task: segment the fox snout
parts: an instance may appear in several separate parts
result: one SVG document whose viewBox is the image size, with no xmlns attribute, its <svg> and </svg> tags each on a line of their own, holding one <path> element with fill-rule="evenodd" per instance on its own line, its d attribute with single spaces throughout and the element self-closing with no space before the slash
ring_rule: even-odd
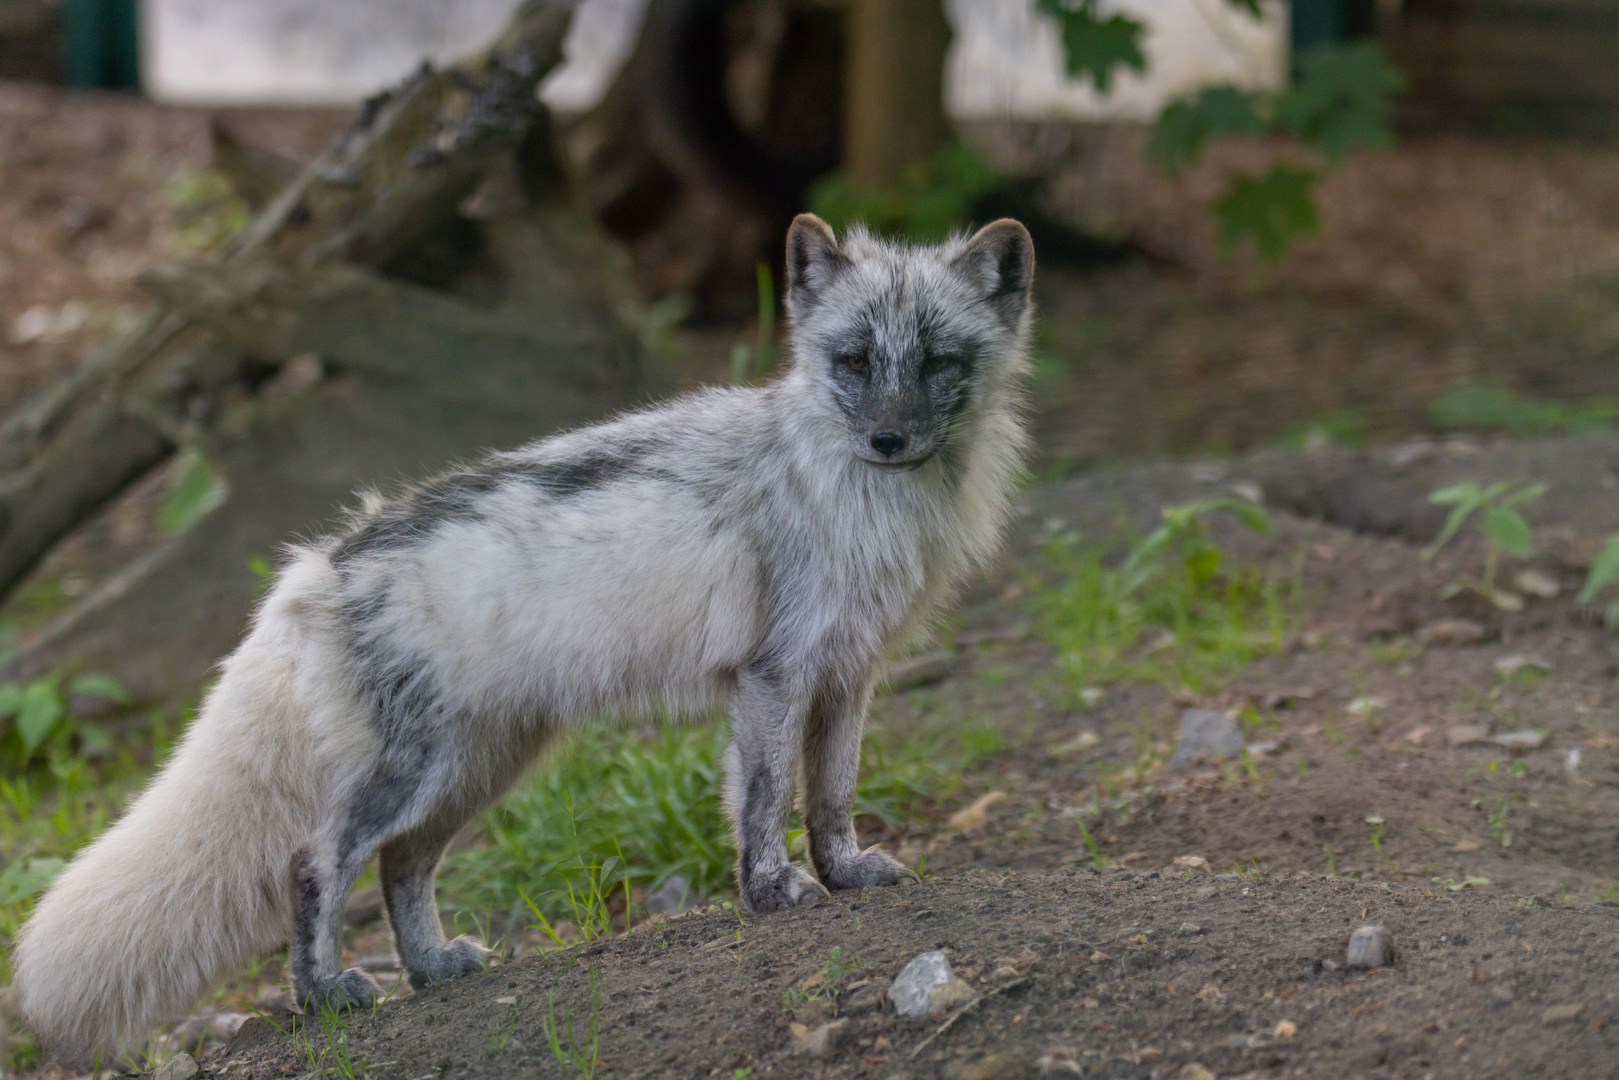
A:
<svg viewBox="0 0 1619 1080">
<path fill-rule="evenodd" d="M 918 429 L 927 428 L 925 424 L 909 423 L 890 417 L 878 421 L 867 428 L 864 445 L 857 445 L 859 456 L 868 463 L 876 466 L 895 469 L 917 468 L 933 454 L 933 440 L 928 433 Z"/>
</svg>

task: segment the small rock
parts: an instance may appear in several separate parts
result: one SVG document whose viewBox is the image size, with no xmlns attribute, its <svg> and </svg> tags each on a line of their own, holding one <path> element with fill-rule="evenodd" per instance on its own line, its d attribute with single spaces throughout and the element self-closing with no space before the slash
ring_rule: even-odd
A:
<svg viewBox="0 0 1619 1080">
<path fill-rule="evenodd" d="M 1511 1005 L 1515 999 L 1515 993 L 1511 986 L 1502 983 L 1492 986 L 1489 992 L 1490 997 L 1497 1006 Z"/>
<path fill-rule="evenodd" d="M 1097 746 L 1100 742 L 1100 738 L 1094 731 L 1084 730 L 1072 738 L 1053 748 L 1051 752 L 1055 755 L 1065 755 L 1084 752 Z"/>
<path fill-rule="evenodd" d="M 1181 1068 L 1175 1075 L 1178 1080 L 1217 1080 L 1216 1074 L 1204 1066 L 1198 1063 L 1189 1063 Z"/>
<path fill-rule="evenodd" d="M 1500 733 L 1491 737 L 1489 741 L 1497 745 L 1520 752 L 1538 749 L 1546 741 L 1546 733 L 1533 730 L 1519 731 Z"/>
<path fill-rule="evenodd" d="M 1194 892 L 1194 900 L 1200 902 L 1206 901 L 1213 898 L 1217 895 L 1217 888 L 1213 886 L 1203 886 Z"/>
<path fill-rule="evenodd" d="M 915 657 L 894 664 L 887 673 L 886 685 L 889 692 L 898 693 L 911 689 L 940 682 L 952 674 L 956 665 L 954 658 L 942 652 L 937 652 Z"/>
<path fill-rule="evenodd" d="M 917 955 L 905 967 L 885 993 L 899 1015 L 909 1017 L 921 1017 L 929 1012 L 928 994 L 930 990 L 945 985 L 955 978 L 946 955 L 940 951 L 929 951 Z"/>
<path fill-rule="evenodd" d="M 1245 741 L 1237 723 L 1222 713 L 1200 708 L 1189 708 L 1182 713 L 1180 734 L 1176 749 L 1169 763 L 1170 770 L 1186 769 L 1202 758 L 1210 756 L 1230 757 L 1238 754 L 1244 749 Z"/>
<path fill-rule="evenodd" d="M 199 1069 L 197 1063 L 190 1054 L 181 1052 L 160 1065 L 153 1073 L 153 1080 L 190 1080 L 197 1075 Z"/>
<path fill-rule="evenodd" d="M 987 824 L 989 807 L 1007 798 L 1005 792 L 997 790 L 981 796 L 969 806 L 953 815 L 949 820 L 949 827 L 963 833 L 973 831 Z"/>
<path fill-rule="evenodd" d="M 219 1042 L 228 1043 L 237 1033 L 245 1022 L 251 1018 L 249 1014 L 237 1012 L 220 1012 L 213 1015 L 208 1024 L 208 1033 L 210 1038 Z"/>
<path fill-rule="evenodd" d="M 1174 865 L 1184 867 L 1195 870 L 1201 868 L 1208 868 L 1209 864 L 1205 858 L 1197 855 L 1184 855 L 1173 858 Z"/>
<path fill-rule="evenodd" d="M 1278 1041 L 1283 1042 L 1290 1041 L 1297 1036 L 1297 1024 L 1289 1020 L 1284 1019 L 1278 1022 L 1273 1032 L 1273 1037 Z"/>
<path fill-rule="evenodd" d="M 1020 974 L 1018 968 L 1010 965 L 1002 965 L 996 967 L 991 974 L 992 980 L 997 983 L 1009 981 L 1017 978 Z"/>
<path fill-rule="evenodd" d="M 836 1016 L 836 1008 L 833 1002 L 826 998 L 814 998 L 807 1002 L 798 1010 L 797 1018 L 800 1023 L 813 1027 L 828 1022 Z"/>
<path fill-rule="evenodd" d="M 1200 934 L 1203 928 L 1199 925 L 1191 922 L 1185 922 L 1179 926 L 1179 932 L 1184 935 L 1193 936 Z"/>
<path fill-rule="evenodd" d="M 1394 957 L 1393 937 L 1382 925 L 1368 925 L 1357 929 L 1351 936 L 1347 950 L 1346 963 L 1350 968 L 1377 968 L 1391 963 Z"/>
<path fill-rule="evenodd" d="M 805 1024 L 795 1023 L 789 1025 L 792 1036 L 792 1050 L 794 1054 L 822 1058 L 835 1054 L 844 1040 L 851 1026 L 848 1020 L 836 1020 L 819 1026 L 811 1030 Z"/>
<path fill-rule="evenodd" d="M 1447 729 L 1445 737 L 1448 744 L 1453 747 L 1460 747 L 1488 742 L 1490 738 L 1490 733 L 1488 728 L 1478 725 L 1460 725 Z"/>
<path fill-rule="evenodd" d="M 1583 1014 L 1583 1004 L 1577 1003 L 1569 1003 L 1548 1008 L 1544 1013 L 1541 1019 L 1542 1026 L 1551 1026 L 1576 1020 Z"/>
<path fill-rule="evenodd" d="M 928 1014 L 935 1016 L 940 1016 L 969 1001 L 978 995 L 970 985 L 958 978 L 953 978 L 945 984 L 931 988 L 928 992 Z"/>
<path fill-rule="evenodd" d="M 1362 696 L 1354 699 L 1347 705 L 1346 710 L 1350 715 L 1363 719 L 1370 717 L 1387 708 L 1387 701 L 1383 698 L 1371 696 Z"/>
<path fill-rule="evenodd" d="M 1515 576 L 1514 583 L 1519 591 L 1540 599 L 1553 599 L 1561 593 L 1561 585 L 1555 578 L 1541 570 L 1530 568 L 1522 571 Z"/>
<path fill-rule="evenodd" d="M 1488 629 L 1482 624 L 1468 619 L 1442 619 L 1422 628 L 1417 636 L 1423 643 L 1437 645 L 1471 645 L 1484 641 L 1488 635 Z"/>
<path fill-rule="evenodd" d="M 946 1080 L 1020 1080 L 1032 1076 L 1032 1071 L 1027 1063 L 1016 1057 L 1005 1054 L 990 1054 L 979 1057 L 970 1057 L 959 1059 L 946 1066 L 943 1075 Z"/>
<path fill-rule="evenodd" d="M 1581 749 L 1577 747 L 1569 749 L 1566 753 L 1564 763 L 1565 769 L 1570 776 L 1577 776 L 1581 762 Z"/>
<path fill-rule="evenodd" d="M 647 897 L 645 904 L 648 914 L 669 916 L 682 914 L 691 909 L 694 899 L 688 880 L 679 875 L 671 875 L 660 888 Z"/>
<path fill-rule="evenodd" d="M 1496 660 L 1494 664 L 1495 671 L 1503 678 L 1509 678 L 1523 670 L 1529 670 L 1550 673 L 1553 669 L 1550 664 L 1542 660 L 1521 655 L 1509 655 Z"/>
<path fill-rule="evenodd" d="M 880 1011 L 885 997 L 886 984 L 879 982 L 873 982 L 855 991 L 842 1003 L 841 1010 L 845 1016 L 858 1016 Z"/>
</svg>

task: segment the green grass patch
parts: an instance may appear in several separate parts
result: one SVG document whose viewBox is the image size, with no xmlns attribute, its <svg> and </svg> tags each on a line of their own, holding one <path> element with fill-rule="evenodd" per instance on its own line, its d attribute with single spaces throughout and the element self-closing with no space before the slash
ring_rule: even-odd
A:
<svg viewBox="0 0 1619 1080">
<path fill-rule="evenodd" d="M 1233 566 L 1209 535 L 1205 518 L 1216 512 L 1234 513 L 1253 531 L 1269 532 L 1269 517 L 1256 505 L 1233 499 L 1212 499 L 1165 509 L 1163 525 L 1131 548 L 1122 560 L 1110 560 L 1105 550 L 1072 537 L 1055 540 L 1046 552 L 1048 580 L 1034 593 L 1039 628 L 1058 650 L 1064 671 L 1081 687 L 1129 680 L 1203 690 L 1224 682 L 1256 658 L 1278 649 L 1290 623 L 1284 587 L 1255 568 Z"/>
<path fill-rule="evenodd" d="M 547 919 L 579 922 L 579 914 L 598 908 L 597 898 L 605 893 L 616 917 L 623 918 L 625 896 L 656 888 L 673 875 L 682 875 L 699 896 L 714 898 L 730 895 L 735 851 L 721 796 L 722 756 L 729 737 L 725 723 L 711 722 L 689 726 L 665 725 L 643 731 L 595 728 L 582 731 L 529 781 L 482 817 L 480 843 L 447 858 L 439 879 L 446 898 L 464 910 L 488 915 L 497 925 L 515 916 L 527 923 L 535 919 L 529 905 Z M 865 738 L 856 810 L 897 826 L 931 809 L 960 785 L 961 770 L 1001 748 L 1000 732 L 989 724 L 938 725 L 904 731 L 873 724 Z"/>
<path fill-rule="evenodd" d="M 1435 426 L 1442 431 L 1463 430 L 1495 430 L 1517 435 L 1531 435 L 1611 430 L 1619 419 L 1619 403 L 1610 399 L 1598 399 L 1576 404 L 1531 400 L 1504 388 L 1482 384 L 1461 384 L 1448 389 L 1434 404 L 1431 414 Z"/>
<path fill-rule="evenodd" d="M 170 751 L 177 728 L 161 710 L 133 710 L 120 686 L 103 676 L 83 676 L 69 680 L 54 674 L 23 684 L 0 684 L 0 759 L 5 762 L 0 791 L 0 982 L 9 981 L 9 947 L 36 900 L 75 852 L 104 830 Z M 79 713 L 93 698 L 112 704 L 111 711 L 98 710 L 94 721 Z"/>
</svg>

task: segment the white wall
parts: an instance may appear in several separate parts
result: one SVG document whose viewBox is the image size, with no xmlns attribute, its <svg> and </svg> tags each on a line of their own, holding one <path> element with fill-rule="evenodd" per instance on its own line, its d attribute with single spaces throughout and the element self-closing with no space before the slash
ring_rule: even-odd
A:
<svg viewBox="0 0 1619 1080">
<path fill-rule="evenodd" d="M 425 57 L 441 63 L 475 51 L 496 35 L 519 0 L 143 0 L 143 76 L 148 92 L 161 100 L 222 103 L 339 103 L 356 101 L 406 75 Z M 1117 74 L 1111 94 L 1099 97 L 1088 84 L 1066 79 L 1056 26 L 1034 10 L 1034 0 L 945 0 L 957 33 L 947 69 L 946 105 L 954 115 L 1150 119 L 1168 100 L 1208 83 L 1231 82 L 1250 87 L 1278 86 L 1285 76 L 1287 31 L 1283 0 L 1266 0 L 1268 17 L 1262 22 L 1235 11 L 1226 0 L 1111 0 L 1104 10 L 1127 13 L 1149 24 L 1147 74 Z M 546 101 L 564 112 L 586 109 L 598 101 L 631 48 L 648 0 L 583 0 L 567 43 L 568 62 L 542 88 Z"/>
</svg>

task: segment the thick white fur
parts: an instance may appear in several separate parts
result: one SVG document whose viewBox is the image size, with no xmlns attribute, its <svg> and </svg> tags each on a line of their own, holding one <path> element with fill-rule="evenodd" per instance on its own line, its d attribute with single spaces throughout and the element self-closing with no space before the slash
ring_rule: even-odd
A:
<svg viewBox="0 0 1619 1080">
<path fill-rule="evenodd" d="M 500 795 L 552 731 L 594 716 L 706 713 L 734 696 L 741 671 L 767 642 L 787 643 L 787 662 L 839 673 L 861 705 L 881 658 L 919 631 L 950 587 L 996 552 L 1026 443 L 1018 409 L 1029 313 L 997 331 L 957 262 L 968 241 L 912 252 L 857 235 L 844 241 L 848 259 L 871 272 L 823 290 L 816 311 L 794 313 L 795 365 L 767 388 L 707 391 L 492 459 L 496 464 L 563 460 L 648 435 L 663 440 L 657 475 L 631 475 L 563 500 L 516 480 L 480 496 L 477 518 L 433 523 L 417 541 L 334 566 L 335 540 L 296 550 L 173 759 L 123 819 L 80 855 L 40 902 L 14 953 L 15 988 L 25 1020 L 46 1043 L 73 1057 L 118 1043 L 183 1010 L 221 974 L 286 941 L 294 914 L 294 861 L 328 834 L 377 759 L 381 737 L 361 691 L 344 604 L 370 590 L 389 589 L 390 606 L 369 630 L 395 649 L 428 658 L 437 675 L 460 786 L 446 797 L 467 815 Z M 965 311 L 995 343 L 951 439 L 961 455 L 950 483 L 935 460 L 912 472 L 880 472 L 850 453 L 852 435 L 827 386 L 819 335 L 834 333 L 839 309 L 894 288 L 895 273 Z M 771 611 L 770 584 L 792 604 Z"/>
</svg>

